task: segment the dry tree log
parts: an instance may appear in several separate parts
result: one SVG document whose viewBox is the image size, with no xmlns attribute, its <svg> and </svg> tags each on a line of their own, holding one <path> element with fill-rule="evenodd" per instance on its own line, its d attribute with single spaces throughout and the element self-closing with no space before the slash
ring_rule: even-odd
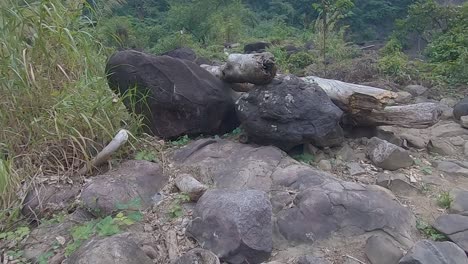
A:
<svg viewBox="0 0 468 264">
<path fill-rule="evenodd" d="M 268 52 L 252 54 L 230 54 L 225 64 L 220 66 L 201 65 L 201 67 L 205 69 L 220 79 L 228 83 L 247 83 L 259 85 L 271 83 L 276 74 L 277 69 L 274 56 Z"/>
<path fill-rule="evenodd" d="M 301 79 L 307 82 L 317 84 L 325 91 L 335 104 L 343 110 L 351 119 L 355 126 L 369 126 L 392 125 L 410 128 L 425 128 L 436 124 L 440 119 L 442 112 L 438 103 L 425 103 L 397 106 L 389 106 L 398 95 L 396 93 L 382 89 L 368 86 L 347 83 L 335 80 L 325 79 L 313 76 L 308 76 Z"/>
</svg>

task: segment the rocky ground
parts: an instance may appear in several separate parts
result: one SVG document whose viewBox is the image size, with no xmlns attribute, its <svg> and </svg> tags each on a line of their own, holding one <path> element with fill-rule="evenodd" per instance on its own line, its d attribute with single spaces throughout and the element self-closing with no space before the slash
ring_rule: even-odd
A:
<svg viewBox="0 0 468 264">
<path fill-rule="evenodd" d="M 468 130 L 448 119 L 428 129 L 401 129 L 389 133 L 389 127 L 378 127 L 373 138 L 363 137 L 348 138 L 341 147 L 319 149 L 307 144 L 303 152 L 294 150 L 288 154 L 274 147 L 239 143 L 235 134 L 224 138 L 208 138 L 195 140 L 182 147 L 168 148 L 159 162 L 136 160 L 123 162 L 115 169 L 88 179 L 83 183 L 42 185 L 32 192 L 25 201 L 24 214 L 41 222 L 20 244 L 27 259 L 39 260 L 46 255 L 49 263 L 153 263 L 220 263 L 246 263 L 405 263 L 468 263 L 464 250 L 468 252 L 468 166 L 463 149 L 468 147 Z M 201 195 L 180 192 L 176 186 L 180 175 L 197 180 L 204 188 L 196 189 Z M 417 149 L 412 141 L 413 136 L 428 145 Z M 2 247 L 8 247 L 7 240 L 2 240 Z M 430 240 L 445 240 L 454 242 L 435 242 Z M 134 212 L 140 212 L 139 218 Z"/>
</svg>

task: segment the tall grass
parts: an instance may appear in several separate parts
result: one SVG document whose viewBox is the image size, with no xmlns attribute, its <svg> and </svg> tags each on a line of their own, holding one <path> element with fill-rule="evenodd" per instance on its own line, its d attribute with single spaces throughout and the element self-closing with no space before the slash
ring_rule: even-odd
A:
<svg viewBox="0 0 468 264">
<path fill-rule="evenodd" d="M 107 85 L 104 68 L 109 51 L 98 42 L 93 34 L 94 29 L 83 23 L 80 16 L 83 1 L 45 0 L 36 1 L 2 0 L 0 4 L 0 211 L 0 219 L 4 216 L 13 216 L 23 193 L 31 177 L 45 178 L 54 174 L 58 180 L 64 180 L 91 158 L 92 154 L 114 135 L 119 128 L 131 126 L 135 124 L 119 102 L 115 101 Z"/>
</svg>

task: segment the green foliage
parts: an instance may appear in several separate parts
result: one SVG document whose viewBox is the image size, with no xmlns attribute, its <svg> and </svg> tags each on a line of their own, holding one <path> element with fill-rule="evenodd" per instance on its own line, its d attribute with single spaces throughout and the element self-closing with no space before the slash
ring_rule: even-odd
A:
<svg viewBox="0 0 468 264">
<path fill-rule="evenodd" d="M 135 160 L 144 160 L 149 161 L 156 162 L 159 160 L 157 154 L 153 151 L 146 150 L 142 150 L 138 152 L 137 153 L 135 156 Z"/>
<path fill-rule="evenodd" d="M 378 61 L 378 67 L 381 73 L 388 76 L 392 77 L 396 81 L 402 83 L 407 82 L 410 78 L 410 69 L 408 59 L 406 55 L 400 51 L 391 50 L 394 48 L 387 48 L 389 49 L 384 49 L 384 53 L 385 52 L 393 51 L 392 53 L 388 53 L 382 57 Z"/>
<path fill-rule="evenodd" d="M 224 137 L 236 137 L 242 134 L 243 132 L 242 128 L 240 127 L 238 127 L 232 131 L 231 132 L 224 135 Z"/>
<path fill-rule="evenodd" d="M 314 162 L 315 161 L 315 157 L 311 154 L 307 153 L 303 153 L 303 154 L 292 157 L 298 161 L 303 162 L 307 164 L 310 164 Z"/>
<path fill-rule="evenodd" d="M 142 216 L 141 212 L 118 212 L 115 216 L 116 217 L 108 216 L 102 219 L 92 221 L 73 227 L 71 230 L 72 241 L 67 244 L 65 248 L 65 255 L 68 256 L 74 252 L 81 246 L 83 242 L 89 239 L 95 235 L 102 236 L 111 236 L 120 233 L 122 227 L 133 225 L 136 222 L 141 220 Z"/>
<path fill-rule="evenodd" d="M 190 197 L 186 194 L 185 193 L 181 193 L 177 195 L 171 204 L 168 212 L 170 217 L 173 218 L 177 218 L 183 215 L 183 211 L 182 204 L 190 201 Z"/>
<path fill-rule="evenodd" d="M 21 226 L 23 227 L 19 227 L 16 229 L 17 230 L 0 233 L 0 240 L 5 240 L 14 244 L 16 244 L 23 240 L 24 239 L 30 234 L 30 230 L 29 227 L 25 226 Z"/>
<path fill-rule="evenodd" d="M 48 259 L 53 256 L 53 253 L 51 252 L 47 252 L 42 254 L 38 257 L 38 264 L 49 264 Z"/>
<path fill-rule="evenodd" d="M 306 67 L 312 64 L 313 64 L 316 59 L 315 55 L 311 52 L 301 51 L 302 52 L 295 53 L 290 56 L 287 61 L 288 61 L 289 68 L 291 72 L 295 74 L 300 75 Z"/>
<path fill-rule="evenodd" d="M 188 135 L 185 135 L 174 141 L 171 141 L 171 145 L 176 146 L 182 146 L 187 145 L 190 141 L 190 137 L 189 139 Z"/>
<path fill-rule="evenodd" d="M 445 241 L 449 239 L 444 235 L 425 222 L 423 220 L 419 219 L 418 219 L 416 223 L 416 227 L 425 237 L 435 241 Z"/>
<path fill-rule="evenodd" d="M 442 207 L 442 208 L 446 209 L 450 208 L 451 205 L 453 201 L 453 199 L 449 192 L 443 192 L 439 194 L 437 198 L 437 202 L 438 206 Z"/>
</svg>

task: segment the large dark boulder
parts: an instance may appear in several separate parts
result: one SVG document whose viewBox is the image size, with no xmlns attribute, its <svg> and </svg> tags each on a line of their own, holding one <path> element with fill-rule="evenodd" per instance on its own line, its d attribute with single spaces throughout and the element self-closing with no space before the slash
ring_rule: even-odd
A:
<svg viewBox="0 0 468 264">
<path fill-rule="evenodd" d="M 265 50 L 271 46 L 271 44 L 267 42 L 256 42 L 254 43 L 250 43 L 245 45 L 244 48 L 244 53 L 248 54 L 253 53 L 261 53 L 267 51 Z"/>
<path fill-rule="evenodd" d="M 212 63 L 208 60 L 203 58 L 198 57 L 195 51 L 189 48 L 183 47 L 182 48 L 178 48 L 164 53 L 161 55 L 164 55 L 175 58 L 187 60 L 196 63 L 197 65 L 206 64 L 210 64 Z"/>
<path fill-rule="evenodd" d="M 234 105 L 229 88 L 218 79 L 205 70 L 190 61 L 177 59 L 166 56 L 155 56 L 131 50 L 116 52 L 109 60 L 106 67 L 109 85 L 111 89 L 124 95 L 124 103 L 128 109 L 144 116 L 148 132 L 166 139 L 174 139 L 182 135 L 221 134 L 230 131 L 238 125 L 235 114 Z"/>
<path fill-rule="evenodd" d="M 468 259 L 465 253 L 458 246 L 451 242 L 436 242 L 428 240 L 422 240 L 417 243 L 414 246 L 399 262 L 399 264 L 468 264 Z"/>
<path fill-rule="evenodd" d="M 466 97 L 455 105 L 453 111 L 453 115 L 455 120 L 461 120 L 459 119 L 463 116 L 467 116 L 468 114 L 468 96 Z"/>
<path fill-rule="evenodd" d="M 247 134 L 250 141 L 265 145 L 274 145 L 284 150 L 288 150 L 295 146 L 309 142 L 316 146 L 323 147 L 340 145 L 343 140 L 343 131 L 339 124 L 343 112 L 333 103 L 325 92 L 317 85 L 306 83 L 294 75 L 278 76 L 268 85 L 259 86 L 242 96 L 237 102 L 237 113 L 243 128 Z"/>
</svg>

